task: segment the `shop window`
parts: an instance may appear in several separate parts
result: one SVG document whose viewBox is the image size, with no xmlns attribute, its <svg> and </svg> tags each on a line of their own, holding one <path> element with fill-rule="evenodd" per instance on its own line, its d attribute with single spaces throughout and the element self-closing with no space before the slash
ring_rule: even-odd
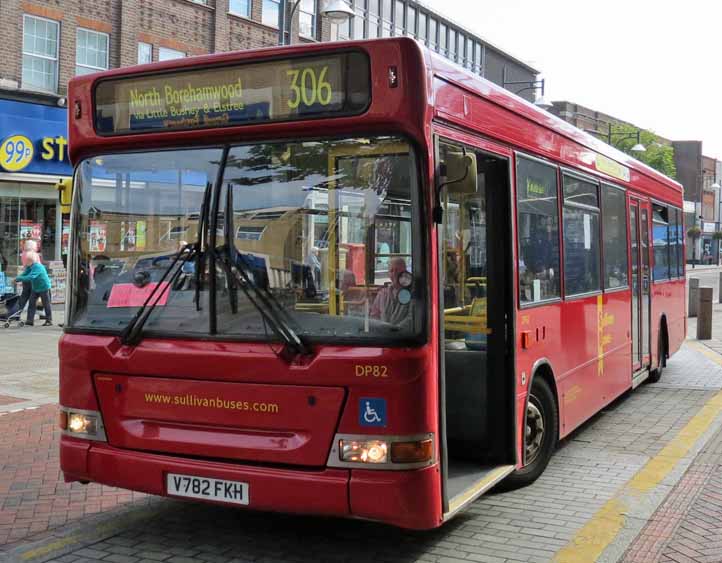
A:
<svg viewBox="0 0 722 563">
<path fill-rule="evenodd" d="M 57 92 L 58 80 L 59 23 L 55 21 L 28 15 L 23 16 L 23 38 L 22 85 L 24 89 L 39 90 L 53 93 Z"/>
<path fill-rule="evenodd" d="M 594 292 L 601 289 L 600 279 L 599 212 L 598 185 L 594 183 L 574 177 L 565 175 L 563 183 L 564 189 L 563 227 L 564 247 L 564 267 L 565 295 L 570 296 Z"/>
<path fill-rule="evenodd" d="M 109 34 L 98 32 L 78 27 L 76 37 L 76 75 L 84 75 L 107 70 L 109 65 Z"/>
<path fill-rule="evenodd" d="M 138 42 L 138 64 L 148 64 L 152 62 L 152 45 L 144 42 Z"/>
<path fill-rule="evenodd" d="M 159 47 L 159 55 L 158 60 L 163 61 L 179 59 L 186 57 L 186 53 L 172 49 L 163 47 Z"/>
<path fill-rule="evenodd" d="M 519 256 L 519 294 L 521 304 L 528 304 L 556 298 L 560 296 L 559 274 L 559 224 L 557 200 L 557 168 L 531 159 L 517 158 L 517 192 Z"/>
<path fill-rule="evenodd" d="M 250 18 L 251 16 L 251 0 L 229 0 L 229 12 L 235 15 Z"/>
<path fill-rule="evenodd" d="M 625 194 L 623 190 L 609 185 L 602 185 L 602 191 L 603 245 L 604 267 L 604 284 L 605 290 L 628 286 L 628 254 L 626 208 Z"/>
<path fill-rule="evenodd" d="M 263 0 L 262 7 L 262 24 L 272 27 L 278 27 L 279 23 L 280 5 L 280 0 Z"/>
<path fill-rule="evenodd" d="M 316 0 L 302 0 L 300 5 L 299 20 L 299 34 L 305 37 L 314 38 L 316 34 Z"/>
</svg>

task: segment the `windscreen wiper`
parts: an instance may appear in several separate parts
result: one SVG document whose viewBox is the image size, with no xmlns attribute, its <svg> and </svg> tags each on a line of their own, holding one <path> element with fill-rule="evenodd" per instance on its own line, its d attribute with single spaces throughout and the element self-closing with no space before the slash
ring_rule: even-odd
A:
<svg viewBox="0 0 722 563">
<path fill-rule="evenodd" d="M 160 280 L 152 290 L 142 305 L 120 334 L 121 343 L 134 346 L 140 342 L 142 334 L 143 327 L 150 315 L 161 299 L 164 292 L 170 290 L 182 271 L 182 265 L 194 258 L 196 254 L 200 251 L 194 242 L 183 246 L 176 255 L 171 264 L 164 272 Z M 180 260 L 181 264 L 173 271 L 175 267 Z M 172 274 L 169 279 L 169 275 L 173 270 Z"/>
<path fill-rule="evenodd" d="M 202 249 L 208 223 L 207 212 L 209 207 L 212 184 L 208 181 L 206 187 L 201 205 L 198 229 L 196 241 L 196 249 Z M 195 278 L 195 290 L 194 299 L 196 303 L 196 310 L 201 311 L 200 300 L 200 295 L 202 291 L 202 287 L 203 271 L 205 267 L 204 253 L 196 251 Z"/>
<path fill-rule="evenodd" d="M 220 256 L 222 262 L 226 260 L 226 272 L 230 271 L 236 278 L 242 290 L 271 326 L 274 331 L 284 342 L 287 346 L 300 355 L 307 355 L 311 352 L 308 346 L 292 327 L 289 321 L 289 316 L 269 289 L 265 285 L 261 288 L 253 279 L 248 265 L 243 256 L 237 252 L 233 244 L 233 198 L 231 184 L 226 187 L 226 194 L 224 214 L 224 234 L 226 242 L 225 248 L 226 256 Z M 253 297 L 249 296 L 252 291 Z"/>
</svg>

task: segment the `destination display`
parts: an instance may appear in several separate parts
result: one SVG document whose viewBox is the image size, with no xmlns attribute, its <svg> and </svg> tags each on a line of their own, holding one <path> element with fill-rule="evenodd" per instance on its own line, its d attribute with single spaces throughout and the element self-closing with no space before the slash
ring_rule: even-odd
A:
<svg viewBox="0 0 722 563">
<path fill-rule="evenodd" d="M 102 80 L 95 89 L 95 127 L 99 134 L 122 134 L 157 131 L 197 129 L 355 114 L 363 113 L 370 101 L 369 57 L 361 53 L 351 52 L 338 54 L 277 60 L 201 69 L 187 69 L 144 76 Z"/>
</svg>

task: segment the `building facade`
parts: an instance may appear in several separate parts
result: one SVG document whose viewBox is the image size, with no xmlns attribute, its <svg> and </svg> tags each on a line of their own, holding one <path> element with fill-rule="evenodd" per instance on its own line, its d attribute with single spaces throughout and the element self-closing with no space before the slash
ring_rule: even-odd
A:
<svg viewBox="0 0 722 563">
<path fill-rule="evenodd" d="M 293 0 L 1 0 L 0 5 L 0 148 L 0 267 L 12 277 L 20 267 L 20 239 L 31 237 L 40 241 L 45 262 L 63 257 L 63 221 L 56 203 L 55 182 L 73 174 L 67 155 L 67 111 L 65 107 L 68 82 L 74 76 L 113 68 L 196 55 L 278 45 L 282 9 L 290 13 Z M 538 71 L 414 0 L 348 0 L 355 16 L 341 26 L 320 17 L 323 0 L 301 0 L 290 26 L 290 38 L 293 43 L 399 36 L 413 37 L 444 56 L 496 83 L 534 81 Z M 533 101 L 535 91 L 527 88 L 521 95 Z M 509 86 L 515 92 L 524 89 L 524 84 Z"/>
</svg>

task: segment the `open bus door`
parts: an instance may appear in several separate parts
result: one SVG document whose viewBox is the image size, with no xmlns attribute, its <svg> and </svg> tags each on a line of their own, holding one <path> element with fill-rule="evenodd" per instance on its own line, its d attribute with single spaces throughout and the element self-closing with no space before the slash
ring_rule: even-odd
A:
<svg viewBox="0 0 722 563">
<path fill-rule="evenodd" d="M 510 293 L 511 283 L 511 242 L 509 157 L 490 153 L 459 142 L 445 139 L 438 142 L 438 179 L 437 186 L 443 215 L 438 230 L 439 277 L 440 406 L 442 489 L 445 519 L 450 517 L 512 472 L 516 464 L 514 409 L 515 383 L 508 323 L 512 317 Z"/>
</svg>

